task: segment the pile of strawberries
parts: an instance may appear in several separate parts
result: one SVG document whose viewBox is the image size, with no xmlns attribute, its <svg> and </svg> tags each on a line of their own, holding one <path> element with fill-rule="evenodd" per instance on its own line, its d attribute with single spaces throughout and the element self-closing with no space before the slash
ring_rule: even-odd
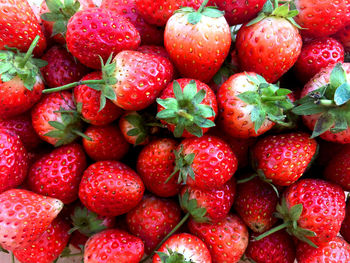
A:
<svg viewBox="0 0 350 263">
<path fill-rule="evenodd" d="M 241 261 L 261 263 L 283 263 L 350 262 L 350 201 L 346 204 L 346 191 L 350 191 L 350 63 L 346 63 L 350 49 L 350 2 L 346 0 L 209 0 L 103 0 L 99 8 L 90 0 L 45 0 L 39 9 L 33 10 L 27 0 L 0 0 L 0 249 L 23 263 L 50 263 L 62 258 L 74 256 L 68 247 L 73 246 L 80 251 L 85 263 L 232 263 Z"/>
</svg>

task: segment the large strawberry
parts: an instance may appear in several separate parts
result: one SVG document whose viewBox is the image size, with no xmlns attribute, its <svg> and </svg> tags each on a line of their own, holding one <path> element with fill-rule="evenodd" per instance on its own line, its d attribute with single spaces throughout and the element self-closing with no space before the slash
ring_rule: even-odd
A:
<svg viewBox="0 0 350 263">
<path fill-rule="evenodd" d="M 110 10 L 99 8 L 88 8 L 74 14 L 70 19 L 67 26 L 66 40 L 68 50 L 83 64 L 91 68 L 100 69 L 101 65 L 99 58 L 99 55 L 105 62 L 113 52 L 114 56 L 123 50 L 132 50 L 137 48 L 140 44 L 140 36 L 134 25 L 125 18 Z"/>
<path fill-rule="evenodd" d="M 302 40 L 293 18 L 297 12 L 295 9 L 290 11 L 287 3 L 281 6 L 273 6 L 271 0 L 267 0 L 262 11 L 257 18 L 247 24 L 242 26 L 238 32 L 236 40 L 236 48 L 238 55 L 240 66 L 243 71 L 251 71 L 260 74 L 269 82 L 274 83 L 294 65 L 300 53 L 302 44 Z"/>
<path fill-rule="evenodd" d="M 198 10 L 188 7 L 181 8 L 168 20 L 164 34 L 164 44 L 172 60 L 182 76 L 199 80 L 205 82 L 209 82 L 222 65 L 229 52 L 231 40 L 230 28 L 224 17 L 222 12 L 213 7 L 204 7 L 209 0 L 205 0 Z"/>
<path fill-rule="evenodd" d="M 64 204 L 60 200 L 49 197 L 45 197 L 26 190 L 15 189 L 11 189 L 0 194 L 0 244 L 4 249 L 11 250 L 22 248 L 29 245 L 41 236 L 60 212 Z"/>
<path fill-rule="evenodd" d="M 285 116 L 285 110 L 291 109 L 293 105 L 287 96 L 291 91 L 279 88 L 277 85 L 267 83 L 264 78 L 252 72 L 233 74 L 220 88 L 217 94 L 217 99 L 219 110 L 219 125 L 229 136 L 243 138 L 256 137 L 271 129 L 277 123 L 283 123 Z"/>
</svg>

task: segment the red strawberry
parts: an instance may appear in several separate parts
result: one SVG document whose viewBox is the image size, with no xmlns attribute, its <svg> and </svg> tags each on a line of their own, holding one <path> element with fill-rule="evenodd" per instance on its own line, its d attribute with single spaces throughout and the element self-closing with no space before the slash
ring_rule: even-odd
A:
<svg viewBox="0 0 350 263">
<path fill-rule="evenodd" d="M 120 160 L 128 152 L 129 148 L 129 143 L 125 139 L 118 126 L 114 125 L 107 125 L 105 126 L 89 126 L 85 133 L 91 140 L 83 139 L 83 143 L 84 149 L 90 158 L 96 161 L 105 160 Z"/>
<path fill-rule="evenodd" d="M 348 242 L 350 241 L 350 203 L 349 198 L 346 204 L 346 211 L 344 220 L 343 220 L 341 228 L 340 233 L 344 239 Z"/>
<path fill-rule="evenodd" d="M 174 152 L 178 144 L 175 140 L 168 138 L 162 139 L 156 139 L 152 141 L 147 145 L 143 148 L 138 157 L 137 162 L 137 171 L 141 177 L 147 189 L 148 190 L 158 196 L 165 197 L 174 196 L 179 192 L 180 186 L 176 183 L 176 179 L 175 177 L 166 182 L 171 175 L 174 169 L 175 163 L 175 157 Z"/>
<path fill-rule="evenodd" d="M 344 49 L 341 43 L 340 43 L 334 38 L 327 37 L 327 38 L 316 39 L 303 45 L 300 55 L 296 63 L 294 68 L 299 79 L 300 80 L 305 83 L 323 68 L 324 68 L 331 64 L 335 64 L 338 62 L 344 62 Z"/>
<path fill-rule="evenodd" d="M 181 216 L 181 210 L 177 203 L 171 200 L 161 199 L 151 196 L 145 196 L 141 202 L 135 208 L 128 212 L 127 217 L 126 217 L 129 230 L 134 235 L 142 239 L 145 245 L 145 251 L 147 254 L 151 252 L 164 237 L 180 222 Z"/>
<path fill-rule="evenodd" d="M 197 202 L 197 206 L 201 208 L 205 208 L 206 212 L 205 216 L 212 222 L 216 222 L 224 219 L 228 214 L 233 204 L 235 196 L 236 188 L 236 184 L 233 178 L 232 179 L 219 188 L 208 190 L 204 190 L 194 187 L 190 186 L 186 186 L 182 188 L 181 193 L 182 199 L 186 191 L 189 195 L 189 199 L 195 199 Z"/>
<path fill-rule="evenodd" d="M 314 248 L 300 241 L 297 247 L 297 262 L 300 263 L 329 262 L 331 263 L 342 262 L 350 262 L 350 244 L 346 242 L 343 238 L 339 237 L 335 237 L 330 241 L 321 245 L 317 248 Z"/>
<path fill-rule="evenodd" d="M 340 30 L 339 30 L 335 36 L 335 38 L 336 38 L 340 41 L 344 48 L 346 52 L 350 52 L 350 24 L 345 26 Z M 348 12 L 349 13 L 350 15 L 350 12 Z"/>
<path fill-rule="evenodd" d="M 41 68 L 41 72 L 47 86 L 52 88 L 68 84 L 69 83 L 80 80 L 88 71 L 88 69 L 80 63 L 76 61 L 72 55 L 67 52 L 66 48 L 58 46 L 53 46 L 45 53 L 42 59 L 48 62 L 48 63 L 45 67 Z"/>
<path fill-rule="evenodd" d="M 85 171 L 80 184 L 79 193 L 79 197 L 83 204 L 90 210 L 100 215 L 109 216 L 116 216 L 126 213 L 135 207 L 141 201 L 144 191 L 144 186 L 140 177 L 130 168 L 124 164 L 117 161 L 99 161 L 89 166 Z"/>
<path fill-rule="evenodd" d="M 283 263 L 294 263 L 296 255 L 295 247 L 293 241 L 290 237 L 286 232 L 282 230 L 272 234 L 258 241 L 255 240 L 256 234 L 252 235 L 246 251 L 245 253 L 246 257 L 252 260 L 257 263 L 276 263 L 274 262 Z"/>
<path fill-rule="evenodd" d="M 25 247 L 29 245 L 41 236 L 62 209 L 63 204 L 60 200 L 48 197 L 45 197 L 26 190 L 12 189 L 0 194 L 0 246 L 7 250 L 12 250 Z"/>
<path fill-rule="evenodd" d="M 86 162 L 86 158 L 82 147 L 78 144 L 71 144 L 69 145 L 62 146 L 52 151 L 51 153 L 44 156 L 37 161 L 31 166 L 28 178 L 28 183 L 30 190 L 39 194 L 52 197 L 59 199 L 66 204 L 73 202 L 78 198 L 79 185 L 83 172 L 87 165 Z"/>
<path fill-rule="evenodd" d="M 239 215 L 247 226 L 255 232 L 261 233 L 271 228 L 277 221 L 273 214 L 275 211 L 278 200 L 279 199 L 272 187 L 267 183 L 256 177 L 252 179 L 238 184 L 234 205 L 235 210 Z M 246 177 L 241 180 L 247 179 Z"/>
<path fill-rule="evenodd" d="M 39 57 L 41 56 L 46 47 L 46 41 L 38 21 L 31 7 L 26 0 L 2 0 L 0 3 L 0 11 L 1 15 L 0 20 L 0 33 L 1 37 L 0 46 L 0 50 L 4 50 L 6 46 L 10 47 L 17 48 L 22 52 L 27 52 L 32 42 L 38 34 L 39 38 L 40 37 L 39 41 L 34 50 L 34 54 Z"/>
<path fill-rule="evenodd" d="M 257 137 L 269 130 L 274 126 L 276 122 L 282 122 L 285 116 L 283 111 L 291 109 L 293 105 L 287 96 L 291 91 L 279 88 L 275 85 L 267 83 L 261 76 L 251 72 L 236 73 L 228 79 L 220 88 L 217 94 L 217 99 L 219 111 L 219 127 L 225 131 L 229 136 L 243 138 Z"/>
<path fill-rule="evenodd" d="M 154 44 L 155 45 L 161 45 L 163 41 L 163 31 L 154 26 L 147 23 L 145 21 L 139 13 L 138 13 L 136 5 L 136 0 L 103 0 L 101 4 L 101 8 L 109 9 L 117 13 L 117 14 L 126 18 L 132 23 L 139 32 L 141 37 L 141 43 L 144 45 Z"/>
<path fill-rule="evenodd" d="M 165 48 L 163 46 L 151 45 L 142 45 L 138 47 L 137 51 L 138 51 L 145 54 L 151 54 L 161 56 L 166 58 L 170 60 L 170 56 L 167 52 Z"/>
<path fill-rule="evenodd" d="M 95 263 L 97 262 L 102 263 L 116 262 L 121 263 L 138 263 L 141 259 L 144 253 L 144 245 L 140 239 L 124 231 L 117 229 L 111 229 L 96 234 L 89 239 L 86 244 L 84 254 L 84 263 Z"/>
<path fill-rule="evenodd" d="M 317 143 L 314 139 L 310 139 L 310 135 L 302 132 L 292 132 L 292 133 L 272 135 L 259 140 L 252 149 L 252 158 L 255 168 L 259 174 L 261 171 L 267 180 L 271 180 L 273 184 L 284 186 L 290 185 L 299 179 L 303 174 L 315 155 L 317 147 Z"/>
<path fill-rule="evenodd" d="M 78 12 L 71 17 L 67 26 L 66 40 L 68 49 L 82 64 L 95 69 L 100 69 L 101 67 L 99 56 L 106 62 L 111 53 L 116 54 L 123 50 L 132 50 L 137 48 L 140 43 L 140 36 L 134 25 L 130 23 L 127 19 L 108 9 L 96 8 L 89 8 Z"/>
<path fill-rule="evenodd" d="M 236 48 L 241 69 L 244 71 L 251 71 L 261 75 L 269 82 L 274 83 L 292 67 L 296 61 L 300 53 L 302 44 L 302 40 L 297 27 L 292 22 L 292 16 L 296 10 L 288 11 L 288 4 L 278 7 L 273 10 L 270 0 L 268 0 L 265 5 L 263 10 L 258 17 L 240 28 L 237 35 L 236 42 Z"/>
<path fill-rule="evenodd" d="M 0 186 L 0 193 L 5 191 L 16 187 L 23 183 L 26 177 L 29 164 L 28 154 L 18 135 L 4 128 L 0 128 Z"/>
<path fill-rule="evenodd" d="M 213 262 L 217 263 L 234 262 L 238 262 L 242 256 L 247 247 L 248 243 L 248 230 L 240 218 L 236 215 L 230 214 L 224 219 L 214 224 L 206 223 L 197 223 L 193 220 L 190 220 L 188 225 L 191 233 L 201 238 L 208 247 L 212 257 Z"/>
<path fill-rule="evenodd" d="M 150 128 L 147 124 L 142 115 L 141 115 L 135 111 L 129 111 L 124 114 L 124 116 L 123 114 L 119 120 L 119 126 L 122 133 L 127 142 L 134 145 L 144 145 L 148 143 L 150 138 L 149 139 Z"/>
<path fill-rule="evenodd" d="M 27 113 L 24 113 L 24 114 L 13 117 L 6 120 L 1 120 L 0 118 L 0 128 L 2 128 L 10 130 L 16 133 L 20 138 L 20 139 L 27 150 L 31 150 L 35 148 L 39 145 L 41 141 L 32 126 L 31 115 Z"/>
<path fill-rule="evenodd" d="M 223 186 L 233 175 L 237 169 L 237 159 L 228 144 L 222 140 L 214 136 L 206 135 L 200 138 L 190 138 L 183 140 L 181 144 L 178 147 L 175 153 L 176 161 L 174 172 L 179 172 L 179 182 L 182 182 L 194 187 L 209 190 Z"/>
<path fill-rule="evenodd" d="M 224 17 L 222 12 L 214 8 L 204 8 L 207 0 L 202 3 L 200 8 L 196 11 L 192 8 L 186 7 L 180 9 L 168 20 L 164 34 L 164 45 L 177 69 L 178 69 L 182 76 L 199 80 L 206 83 L 210 81 L 215 74 L 220 68 L 229 53 L 231 42 L 230 28 Z"/>
<path fill-rule="evenodd" d="M 13 252 L 14 256 L 22 263 L 30 263 L 34 262 L 39 263 L 50 263 L 54 261 L 62 253 L 68 242 L 70 236 L 68 233 L 70 227 L 69 223 L 59 218 L 56 218 L 40 237 L 33 242 L 27 246 L 16 249 Z"/>
<path fill-rule="evenodd" d="M 208 263 L 212 263 L 211 256 L 207 247 L 199 238 L 190 234 L 184 233 L 174 235 L 167 240 L 160 248 L 156 255 L 154 255 L 153 259 L 153 263 L 172 262 L 185 262 Z"/>
<path fill-rule="evenodd" d="M 207 85 L 197 80 L 189 79 L 179 79 L 174 81 L 164 89 L 157 101 L 158 105 L 158 111 L 157 118 L 173 132 L 175 137 L 190 137 L 195 136 L 200 137 L 211 127 L 215 126 L 214 120 L 217 114 L 217 107 L 215 94 Z"/>
</svg>

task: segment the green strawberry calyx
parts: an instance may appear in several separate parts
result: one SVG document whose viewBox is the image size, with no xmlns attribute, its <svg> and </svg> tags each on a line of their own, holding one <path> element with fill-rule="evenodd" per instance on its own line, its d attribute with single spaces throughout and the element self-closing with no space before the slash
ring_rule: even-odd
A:
<svg viewBox="0 0 350 263">
<path fill-rule="evenodd" d="M 292 110 L 293 113 L 299 115 L 310 115 L 319 114 L 318 118 L 315 124 L 311 138 L 314 138 L 322 134 L 327 131 L 334 133 L 338 133 L 346 130 L 349 128 L 350 120 L 350 84 L 347 79 L 347 75 L 340 62 L 334 66 L 334 67 L 330 75 L 330 81 L 325 85 L 311 92 L 304 97 L 297 101 L 298 106 Z"/>
<path fill-rule="evenodd" d="M 289 234 L 294 236 L 300 240 L 308 244 L 313 247 L 318 248 L 308 237 L 315 237 L 316 233 L 308 229 L 302 228 L 298 225 L 298 221 L 301 215 L 303 210 L 303 204 L 298 204 L 288 208 L 287 203 L 285 197 L 282 197 L 281 203 L 277 205 L 276 210 L 275 216 L 278 218 L 283 219 L 284 223 L 276 227 L 269 230 L 255 238 L 255 240 L 260 240 L 267 236 L 280 230 L 286 228 L 286 230 Z"/>
<path fill-rule="evenodd" d="M 156 253 L 160 258 L 162 263 L 195 263 L 191 260 L 186 260 L 183 254 L 180 253 L 175 251 L 172 251 L 170 248 L 166 247 L 167 251 L 167 253 L 157 251 Z"/>
<path fill-rule="evenodd" d="M 206 91 L 204 89 L 197 91 L 197 84 L 193 79 L 186 85 L 182 91 L 179 83 L 175 80 L 173 83 L 173 91 L 176 98 L 157 99 L 157 103 L 165 108 L 156 115 L 158 119 L 166 121 L 167 123 L 175 125 L 174 137 L 182 137 L 184 130 L 195 136 L 200 137 L 204 134 L 202 128 L 209 128 L 215 126 L 215 123 L 207 118 L 214 117 L 215 113 L 211 106 L 202 104 L 203 101 L 206 95 Z"/>
<path fill-rule="evenodd" d="M 26 53 L 21 53 L 18 49 L 6 46 L 7 50 L 0 50 L 0 73 L 2 82 L 7 82 L 11 80 L 17 76 L 21 79 L 26 89 L 32 91 L 34 86 L 40 77 L 41 77 L 40 68 L 46 66 L 47 62 L 43 60 L 34 58 L 33 57 L 32 53 L 36 46 L 40 38 L 37 34 Z"/>
<path fill-rule="evenodd" d="M 287 95 L 293 92 L 287 89 L 279 88 L 278 84 L 271 84 L 267 82 L 263 77 L 257 74 L 255 78 L 246 74 L 248 81 L 252 85 L 256 86 L 256 91 L 247 91 L 240 94 L 237 97 L 247 104 L 254 106 L 251 113 L 251 119 L 254 124 L 255 131 L 256 133 L 267 119 L 275 123 L 285 125 L 284 121 L 286 118 L 285 112 L 293 108 L 293 104 Z"/>
</svg>

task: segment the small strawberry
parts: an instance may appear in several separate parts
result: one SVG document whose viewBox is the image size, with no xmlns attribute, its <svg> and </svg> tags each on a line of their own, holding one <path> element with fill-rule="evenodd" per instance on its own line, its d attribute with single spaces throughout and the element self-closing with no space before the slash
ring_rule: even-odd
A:
<svg viewBox="0 0 350 263">
<path fill-rule="evenodd" d="M 78 144 L 69 144 L 55 149 L 50 153 L 42 157 L 31 166 L 28 176 L 28 181 L 29 189 L 39 194 L 56 198 L 60 200 L 65 204 L 75 201 L 78 197 L 79 184 L 83 173 L 87 165 L 85 155 L 82 147 Z"/>
<path fill-rule="evenodd" d="M 117 54 L 123 50 L 135 50 L 140 44 L 140 35 L 132 23 L 125 18 L 110 10 L 99 8 L 88 8 L 74 14 L 70 19 L 67 26 L 66 40 L 68 50 L 83 64 L 91 68 L 100 69 L 101 65 L 99 58 L 99 55 L 105 62 L 111 54 Z"/>
<path fill-rule="evenodd" d="M 68 233 L 70 226 L 68 222 L 59 218 L 56 218 L 39 238 L 27 246 L 16 249 L 13 252 L 14 256 L 22 263 L 30 263 L 34 262 L 39 263 L 50 263 L 54 261 L 63 251 L 67 244 L 69 240 L 70 235 Z"/>
<path fill-rule="evenodd" d="M 348 242 L 350 241 L 350 201 L 349 201 L 350 199 L 348 199 L 346 205 L 346 211 L 344 220 L 343 220 L 341 228 L 340 233 L 344 239 Z"/>
<path fill-rule="evenodd" d="M 46 197 L 26 190 L 16 189 L 11 189 L 0 194 L 0 246 L 7 250 L 12 250 L 25 247 L 29 245 L 41 236 L 60 212 L 64 204 L 60 200 L 49 197 Z"/>
<path fill-rule="evenodd" d="M 134 235 L 142 239 L 145 245 L 145 251 L 147 254 L 151 252 L 164 237 L 180 222 L 181 217 L 181 212 L 180 208 L 176 202 L 169 200 L 157 198 L 153 196 L 145 196 L 141 202 L 135 208 L 128 212 L 126 218 L 129 230 Z"/>
<path fill-rule="evenodd" d="M 190 137 L 195 136 L 200 137 L 211 127 L 215 126 L 214 120 L 217 114 L 217 107 L 215 94 L 207 85 L 197 80 L 189 79 L 179 79 L 174 81 L 164 89 L 157 101 L 158 105 L 158 109 L 157 118 L 173 132 L 175 137 Z"/>
<path fill-rule="evenodd" d="M 160 248 L 156 255 L 153 258 L 153 263 L 176 262 L 188 263 L 192 262 L 201 263 L 211 263 L 212 261 L 210 253 L 206 245 L 197 237 L 187 233 L 182 233 L 180 234 L 174 235 L 167 240 Z"/>
<path fill-rule="evenodd" d="M 117 161 L 99 161 L 89 166 L 85 171 L 80 184 L 79 193 L 79 197 L 83 204 L 90 210 L 100 215 L 109 216 L 116 216 L 126 213 L 135 207 L 141 200 L 145 189 L 141 178 L 130 168 L 124 164 Z"/>
<path fill-rule="evenodd" d="M 105 230 L 92 236 L 87 242 L 85 246 L 84 257 L 84 262 L 87 263 L 97 263 L 95 262 L 104 263 L 116 262 L 121 263 L 139 263 L 144 253 L 144 246 L 142 240 L 124 231 L 117 229 L 112 229 L 110 230 Z"/>
<path fill-rule="evenodd" d="M 167 22 L 164 34 L 164 45 L 177 69 L 178 69 L 182 76 L 195 79 L 206 83 L 210 81 L 215 74 L 220 68 L 229 53 L 231 42 L 231 38 L 230 29 L 228 24 L 223 16 L 223 13 L 214 7 L 204 7 L 209 0 L 205 0 L 198 10 L 188 7 L 184 7 L 176 11 Z"/>
<path fill-rule="evenodd" d="M 179 191 L 180 187 L 176 182 L 177 178 L 173 178 L 167 181 L 167 180 L 171 175 L 174 169 L 175 163 L 175 157 L 174 152 L 179 144 L 175 140 L 168 138 L 162 139 L 156 139 L 147 144 L 141 151 L 138 157 L 137 162 L 137 172 L 141 177 L 147 189 L 148 190 L 158 196 L 163 197 L 168 197 L 176 195 Z"/>
<path fill-rule="evenodd" d="M 249 237 L 247 228 L 239 217 L 230 213 L 226 218 L 218 222 L 213 224 L 207 223 L 198 223 L 193 220 L 190 220 L 188 225 L 191 233 L 199 237 L 208 247 L 212 257 L 213 262 L 219 263 L 232 262 L 238 262 L 242 256 L 247 247 Z"/>
</svg>

